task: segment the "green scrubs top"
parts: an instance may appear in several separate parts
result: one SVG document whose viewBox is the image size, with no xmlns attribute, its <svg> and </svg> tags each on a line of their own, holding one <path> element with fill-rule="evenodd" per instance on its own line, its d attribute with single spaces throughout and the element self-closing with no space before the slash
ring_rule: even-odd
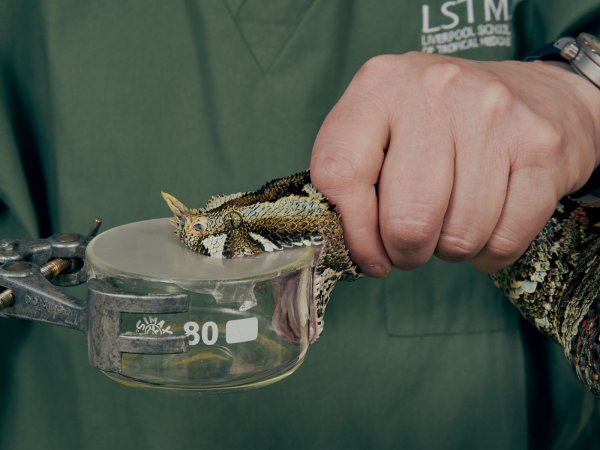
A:
<svg viewBox="0 0 600 450">
<path fill-rule="evenodd" d="M 210 195 L 255 189 L 267 180 L 305 169 L 319 125 L 360 66 L 373 55 L 420 50 L 478 59 L 512 59 L 565 33 L 594 32 L 600 18 L 600 3 L 582 0 L 336 0 L 42 1 L 8 0 L 0 3 L 0 237 L 42 236 L 69 231 L 84 232 L 94 216 L 104 217 L 105 228 L 169 214 L 158 193 L 165 189 L 192 206 L 201 206 Z M 394 271 L 386 280 L 363 279 L 338 285 L 328 308 L 325 331 L 298 372 L 271 387 L 228 395 L 198 396 L 129 389 L 115 383 L 88 365 L 85 338 L 72 330 L 15 320 L 0 320 L 0 449 L 336 449 L 451 449 L 600 448 L 598 402 L 577 381 L 558 347 L 531 329 L 493 287 L 487 277 L 465 264 L 448 264 L 436 260 L 413 272 Z"/>
</svg>

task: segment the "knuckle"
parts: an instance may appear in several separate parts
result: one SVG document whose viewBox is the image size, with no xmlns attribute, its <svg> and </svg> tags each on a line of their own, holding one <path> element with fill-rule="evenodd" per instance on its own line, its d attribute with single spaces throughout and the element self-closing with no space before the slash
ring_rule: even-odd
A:
<svg viewBox="0 0 600 450">
<path fill-rule="evenodd" d="M 413 254 L 419 253 L 430 244 L 438 232 L 438 224 L 435 215 L 424 215 L 421 217 L 405 217 L 391 216 L 385 219 L 380 226 L 381 226 L 383 238 L 385 242 L 396 250 L 402 253 Z"/>
<path fill-rule="evenodd" d="M 430 64 L 424 69 L 423 78 L 423 83 L 424 91 L 436 96 L 440 95 L 444 96 L 457 87 L 464 74 L 464 70 L 458 63 L 450 61 L 441 61 Z"/>
<path fill-rule="evenodd" d="M 365 81 L 370 82 L 373 80 L 380 81 L 386 77 L 394 68 L 397 62 L 398 56 L 385 54 L 383 55 L 378 55 L 370 58 L 363 64 L 355 74 L 354 81 L 359 83 Z"/>
<path fill-rule="evenodd" d="M 441 259 L 452 260 L 465 260 L 477 254 L 482 246 L 482 244 L 475 239 L 474 236 L 466 236 L 457 234 L 442 232 L 442 233 L 438 242 L 437 253 Z"/>
<path fill-rule="evenodd" d="M 560 126 L 558 126 L 547 119 L 538 118 L 535 124 L 535 128 L 537 137 L 537 144 L 542 151 L 547 155 L 555 155 L 561 152 L 564 147 L 564 134 L 562 131 Z"/>
<path fill-rule="evenodd" d="M 568 162 L 568 156 L 566 153 L 567 138 L 564 132 L 564 127 L 560 125 L 556 125 L 550 120 L 532 112 L 528 115 L 523 116 L 519 124 L 519 132 L 514 134 L 519 136 L 517 144 L 510 149 L 510 157 L 513 170 L 527 168 L 549 170 L 552 174 L 560 164 Z"/>
<path fill-rule="evenodd" d="M 551 164 L 555 164 L 562 155 L 565 150 L 565 135 L 563 127 L 546 118 L 542 117 L 532 111 L 520 124 L 524 131 L 521 133 L 525 141 L 521 144 L 528 150 L 524 152 L 519 151 L 516 159 L 520 160 L 524 159 L 525 164 L 540 167 L 544 167 Z"/>
<path fill-rule="evenodd" d="M 511 113 L 516 102 L 516 98 L 511 89 L 501 82 L 499 81 L 489 81 L 481 92 L 479 103 L 481 108 L 481 113 L 490 120 L 494 121 Z"/>
<path fill-rule="evenodd" d="M 325 193 L 330 190 L 347 188 L 351 186 L 355 183 L 357 176 L 357 168 L 355 163 L 347 154 L 345 147 L 340 142 L 321 142 L 327 147 L 327 152 L 319 152 L 314 155 L 311 164 L 311 180 L 316 189 Z"/>
</svg>

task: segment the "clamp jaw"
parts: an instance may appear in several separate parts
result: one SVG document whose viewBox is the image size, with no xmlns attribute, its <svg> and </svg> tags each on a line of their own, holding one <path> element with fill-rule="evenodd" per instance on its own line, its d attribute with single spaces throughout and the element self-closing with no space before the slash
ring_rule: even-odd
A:
<svg viewBox="0 0 600 450">
<path fill-rule="evenodd" d="M 88 236 L 76 234 L 58 234 L 46 239 L 21 240 L 0 239 L 0 317 L 16 318 L 58 325 L 79 330 L 87 335 L 90 364 L 101 370 L 118 374 L 122 373 L 122 353 L 161 354 L 183 353 L 189 351 L 189 339 L 185 336 L 156 336 L 121 332 L 121 313 L 144 313 L 153 314 L 186 312 L 189 308 L 189 300 L 185 294 L 151 294 L 141 295 L 122 292 L 105 281 L 98 279 L 87 280 L 85 257 L 85 249 L 99 228 L 101 221 L 97 218 Z M 55 286 L 73 286 L 87 282 L 88 296 L 87 302 L 68 295 Z"/>
</svg>

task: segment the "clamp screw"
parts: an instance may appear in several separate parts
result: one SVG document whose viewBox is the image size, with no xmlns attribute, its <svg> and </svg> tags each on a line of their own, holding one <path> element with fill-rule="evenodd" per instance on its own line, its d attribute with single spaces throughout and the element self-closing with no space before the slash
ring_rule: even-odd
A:
<svg viewBox="0 0 600 450">
<path fill-rule="evenodd" d="M 54 258 L 49 261 L 40 268 L 41 274 L 47 279 L 51 279 L 57 276 L 64 271 L 71 267 L 71 260 L 63 258 Z M 7 289 L 0 293 L 0 311 L 13 305 L 15 300 L 12 289 Z M 89 231 L 87 236 L 92 237 L 96 235 L 102 222 L 101 218 L 95 218 Z M 61 234 L 58 239 L 62 242 L 68 242 L 76 239 L 77 235 Z M 26 270 L 30 267 L 28 263 L 11 263 L 15 265 L 13 271 Z"/>
<path fill-rule="evenodd" d="M 6 242 L 2 244 L 0 244 L 0 253 L 8 253 L 6 254 L 12 253 L 15 249 L 15 243 L 13 242 Z"/>
<path fill-rule="evenodd" d="M 14 295 L 12 294 L 12 290 L 8 289 L 0 293 L 0 311 L 5 308 L 12 306 L 14 303 Z"/>
<path fill-rule="evenodd" d="M 41 274 L 47 279 L 52 279 L 71 266 L 71 262 L 69 259 L 59 258 L 54 258 L 43 265 L 40 269 Z M 7 289 L 0 294 L 0 311 L 5 308 L 12 306 L 15 300 L 12 289 Z M 30 264 L 21 262 L 7 264 L 4 268 L 11 271 L 20 271 L 27 270 L 31 267 Z"/>
</svg>

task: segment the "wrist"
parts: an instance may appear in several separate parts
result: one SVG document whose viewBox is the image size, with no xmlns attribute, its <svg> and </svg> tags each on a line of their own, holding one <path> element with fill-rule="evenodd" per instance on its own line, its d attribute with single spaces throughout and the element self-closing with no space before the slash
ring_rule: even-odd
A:
<svg viewBox="0 0 600 450">
<path fill-rule="evenodd" d="M 579 74 L 566 62 L 551 62 L 549 61 L 544 64 L 553 64 L 562 70 L 565 75 L 565 79 L 571 87 L 574 93 L 578 98 L 580 103 L 588 114 L 590 118 L 589 122 L 591 127 L 593 143 L 595 153 L 594 168 L 598 168 L 600 164 L 600 88 Z"/>
<path fill-rule="evenodd" d="M 568 37 L 561 37 L 554 42 L 538 48 L 525 57 L 525 61 L 544 61 L 548 64 L 555 64 L 567 73 L 574 75 L 568 83 L 572 89 L 580 92 L 580 100 L 590 114 L 590 124 L 582 124 L 584 133 L 590 125 L 592 131 L 590 135 L 595 152 L 594 168 L 597 168 L 600 163 L 600 105 L 599 101 L 600 97 L 600 39 L 590 33 L 580 33 L 576 38 Z M 563 61 L 562 65 L 555 61 Z"/>
<path fill-rule="evenodd" d="M 575 100 L 575 105 L 572 107 L 578 108 L 577 114 L 571 116 L 579 118 L 583 132 L 590 131 L 589 135 L 594 149 L 594 168 L 600 167 L 600 89 L 588 80 L 575 72 L 567 62 L 538 60 L 532 63 L 544 67 L 551 71 L 554 78 L 561 81 L 564 85 L 564 93 L 569 93 L 569 97 Z M 560 95 L 557 97 L 560 104 L 562 98 Z M 568 123 L 564 126 L 571 126 Z"/>
</svg>

